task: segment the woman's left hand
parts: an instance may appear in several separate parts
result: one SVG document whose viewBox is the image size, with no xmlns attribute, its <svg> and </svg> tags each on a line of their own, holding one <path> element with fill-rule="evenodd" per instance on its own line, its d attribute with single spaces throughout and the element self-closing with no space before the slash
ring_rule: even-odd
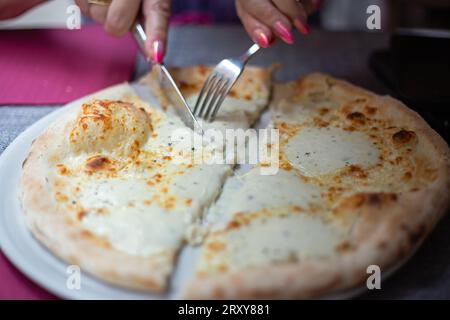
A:
<svg viewBox="0 0 450 320">
<path fill-rule="evenodd" d="M 303 34 L 307 35 L 309 31 L 307 20 L 309 15 L 318 9 L 320 5 L 320 0 L 236 0 L 236 5 L 238 14 L 247 32 L 254 41 L 263 47 L 268 47 L 274 40 L 276 36 L 289 44 L 294 43 L 292 32 L 293 27 Z"/>
</svg>

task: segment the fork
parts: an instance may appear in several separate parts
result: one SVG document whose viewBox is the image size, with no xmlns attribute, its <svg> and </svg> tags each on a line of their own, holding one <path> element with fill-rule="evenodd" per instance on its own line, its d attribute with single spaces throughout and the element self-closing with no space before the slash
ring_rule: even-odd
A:
<svg viewBox="0 0 450 320">
<path fill-rule="evenodd" d="M 213 69 L 206 81 L 201 91 L 194 108 L 193 113 L 196 116 L 204 119 L 209 122 L 213 121 L 224 100 L 242 73 L 247 63 L 254 54 L 259 51 L 261 47 L 257 44 L 253 44 L 244 54 L 239 57 L 224 59 Z"/>
</svg>

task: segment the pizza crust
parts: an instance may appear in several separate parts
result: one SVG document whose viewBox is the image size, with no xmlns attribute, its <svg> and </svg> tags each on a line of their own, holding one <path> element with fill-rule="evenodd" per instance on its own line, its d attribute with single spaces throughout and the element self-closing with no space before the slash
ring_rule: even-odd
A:
<svg viewBox="0 0 450 320">
<path fill-rule="evenodd" d="M 401 125 L 417 133 L 420 141 L 419 152 L 425 155 L 436 167 L 436 179 L 423 188 L 399 194 L 379 192 L 363 192 L 342 200 L 343 210 L 347 213 L 355 212 L 359 216 L 353 228 L 352 239 L 357 244 L 357 248 L 346 248 L 337 257 L 309 259 L 292 263 L 281 263 L 247 267 L 229 271 L 209 273 L 198 273 L 185 290 L 185 297 L 191 299 L 213 298 L 218 299 L 284 299 L 315 298 L 364 286 L 368 277 L 367 267 L 374 264 L 381 268 L 382 274 L 410 257 L 420 245 L 436 224 L 445 214 L 450 204 L 450 152 L 448 146 L 438 134 L 431 129 L 419 115 L 395 99 L 388 97 L 381 97 L 343 81 L 320 74 L 313 74 L 291 83 L 277 85 L 274 92 L 274 99 L 271 104 L 272 112 L 278 112 L 281 105 L 284 112 L 295 105 L 294 96 L 315 88 L 336 89 L 346 101 L 358 98 L 365 99 L 378 108 L 378 115 Z"/>
</svg>

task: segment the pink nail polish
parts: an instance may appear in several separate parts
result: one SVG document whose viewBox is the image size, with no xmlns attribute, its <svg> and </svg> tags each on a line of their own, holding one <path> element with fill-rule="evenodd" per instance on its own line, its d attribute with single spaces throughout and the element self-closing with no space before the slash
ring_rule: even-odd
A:
<svg viewBox="0 0 450 320">
<path fill-rule="evenodd" d="M 163 62 L 164 56 L 164 46 L 161 40 L 154 40 L 152 44 L 152 58 L 156 63 L 160 64 Z"/>
<path fill-rule="evenodd" d="M 274 26 L 276 31 L 278 34 L 286 43 L 291 44 L 295 41 L 294 40 L 291 32 L 288 27 L 286 27 L 281 21 L 277 21 Z"/>
<path fill-rule="evenodd" d="M 268 37 L 264 32 L 263 30 L 259 29 L 258 29 L 254 31 L 254 38 L 255 42 L 259 44 L 260 46 L 264 48 L 268 48 L 270 44 L 269 38 Z"/>
<path fill-rule="evenodd" d="M 294 22 L 294 24 L 296 27 L 302 34 L 307 35 L 310 33 L 310 29 L 308 25 L 304 23 L 299 19 L 295 19 Z"/>
</svg>

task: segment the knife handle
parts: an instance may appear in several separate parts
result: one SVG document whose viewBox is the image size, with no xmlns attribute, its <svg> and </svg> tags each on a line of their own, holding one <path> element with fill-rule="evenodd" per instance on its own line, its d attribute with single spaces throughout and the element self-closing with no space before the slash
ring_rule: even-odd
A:
<svg viewBox="0 0 450 320">
<path fill-rule="evenodd" d="M 138 21 L 133 24 L 132 31 L 134 37 L 136 41 L 141 52 L 148 61 L 150 61 L 150 58 L 146 49 L 146 45 L 145 45 L 147 38 L 143 25 Z"/>
</svg>

